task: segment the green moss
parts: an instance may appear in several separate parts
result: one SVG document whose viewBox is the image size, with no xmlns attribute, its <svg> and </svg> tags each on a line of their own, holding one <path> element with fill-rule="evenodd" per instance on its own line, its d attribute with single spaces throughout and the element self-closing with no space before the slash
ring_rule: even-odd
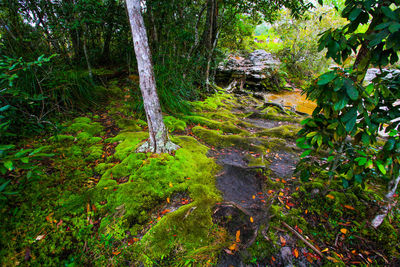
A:
<svg viewBox="0 0 400 267">
<path fill-rule="evenodd" d="M 202 101 L 195 102 L 191 102 L 191 104 L 196 110 L 204 112 L 205 111 L 215 111 L 219 109 L 220 108 L 228 108 L 234 104 L 234 101 L 232 96 L 222 91 L 218 91 L 218 92 Z"/>
<path fill-rule="evenodd" d="M 70 135 L 54 135 L 56 136 L 51 136 L 49 139 L 49 141 L 54 142 L 58 142 L 62 143 L 69 142 L 73 142 L 75 139 L 75 137 Z"/>
<path fill-rule="evenodd" d="M 240 148 L 261 153 L 265 150 L 264 146 L 268 145 L 268 141 L 264 139 L 253 138 L 249 137 L 245 137 L 238 135 L 222 135 L 219 131 L 206 129 L 200 126 L 197 126 L 192 128 L 193 133 L 202 140 L 208 144 L 212 146 L 217 148 L 232 147 L 236 147 Z"/>
<path fill-rule="evenodd" d="M 100 123 L 96 122 L 92 122 L 90 118 L 86 117 L 81 117 L 74 119 L 73 123 L 67 127 L 65 131 L 69 133 L 75 133 L 86 132 L 92 136 L 97 135 L 98 135 L 102 132 L 103 128 Z"/>
<path fill-rule="evenodd" d="M 87 132 L 81 132 L 77 134 L 76 138 L 78 139 L 78 143 L 80 144 L 89 145 L 95 144 L 101 141 L 103 139 L 99 137 L 94 137 L 90 134 Z"/>
<path fill-rule="evenodd" d="M 225 133 L 229 133 L 242 134 L 249 135 L 248 131 L 240 129 L 230 121 L 225 121 L 223 122 L 217 121 L 199 116 L 185 116 L 184 118 L 187 122 L 195 124 L 199 124 L 215 130 L 220 130 Z"/>
<path fill-rule="evenodd" d="M 158 155 L 154 154 L 135 153 L 132 149 L 128 150 L 122 143 L 116 147 L 116 153 L 124 157 L 120 163 L 106 170 L 106 164 L 100 168 L 105 171 L 99 183 L 93 191 L 93 198 L 99 201 L 107 199 L 107 209 L 114 214 L 117 208 L 123 206 L 124 211 L 123 218 L 128 225 L 142 224 L 149 220 L 148 212 L 175 192 L 188 192 L 193 202 L 163 217 L 144 237 L 140 245 L 149 257 L 158 259 L 169 254 L 176 244 L 182 245 L 185 251 L 191 251 L 210 244 L 209 230 L 213 226 L 211 217 L 213 204 L 221 199 L 219 192 L 215 186 L 215 174 L 219 167 L 210 159 L 206 155 L 208 148 L 198 143 L 193 137 L 173 137 L 173 142 L 177 143 L 181 148 L 176 151 L 174 156 L 167 154 Z M 115 138 L 124 142 L 130 139 L 130 148 L 134 147 L 132 142 L 137 144 L 143 136 L 133 135 L 138 133 L 123 133 Z M 129 182 L 118 185 L 113 178 L 129 176 Z M 175 245 L 171 246 L 172 238 Z"/>
<path fill-rule="evenodd" d="M 146 127 L 147 125 L 147 123 L 141 120 L 131 119 L 122 118 L 118 118 L 116 121 L 117 126 L 121 129 L 121 132 L 132 132 L 141 131 L 145 125 Z"/>
<path fill-rule="evenodd" d="M 109 169 L 115 165 L 112 163 L 99 163 L 99 164 L 95 166 L 94 170 L 101 175 L 105 173 L 105 171 Z"/>
<path fill-rule="evenodd" d="M 281 126 L 272 128 L 263 130 L 263 131 L 257 133 L 256 135 L 259 136 L 268 136 L 273 137 L 284 138 L 295 139 L 298 131 L 301 129 L 299 126 L 293 125 L 283 125 Z"/>
<path fill-rule="evenodd" d="M 103 153 L 103 147 L 100 143 L 99 145 L 95 145 L 88 147 L 90 148 L 85 149 L 85 153 L 86 157 L 85 160 L 88 161 L 94 161 L 98 159 L 101 159 L 101 157 Z"/>
<path fill-rule="evenodd" d="M 136 149 L 139 143 L 145 139 L 149 137 L 147 132 L 123 132 L 116 136 L 117 137 L 107 139 L 106 142 L 119 142 L 119 143 L 116 148 L 116 153 L 115 151 L 114 157 L 119 160 L 124 160 L 129 154 L 134 152 Z"/>
<path fill-rule="evenodd" d="M 186 127 L 186 122 L 182 120 L 176 118 L 172 116 L 164 116 L 163 119 L 166 126 L 170 133 L 171 132 L 181 132 L 185 131 Z"/>
</svg>

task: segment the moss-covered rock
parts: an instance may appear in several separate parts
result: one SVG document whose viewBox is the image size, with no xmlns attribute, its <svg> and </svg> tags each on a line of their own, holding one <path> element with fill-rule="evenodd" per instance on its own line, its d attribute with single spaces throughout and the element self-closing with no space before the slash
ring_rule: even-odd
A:
<svg viewBox="0 0 400 267">
<path fill-rule="evenodd" d="M 225 133 L 229 133 L 240 134 L 249 135 L 248 131 L 239 128 L 230 121 L 218 121 L 210 119 L 200 116 L 185 116 L 184 118 L 187 122 L 195 124 L 199 124 L 215 130 L 220 130 Z"/>
<path fill-rule="evenodd" d="M 257 133 L 256 132 L 256 136 L 265 136 L 282 138 L 295 139 L 296 139 L 297 134 L 300 130 L 301 129 L 299 126 L 295 125 L 282 125 L 282 126 L 266 129 Z"/>
<path fill-rule="evenodd" d="M 182 120 L 176 118 L 172 116 L 164 116 L 163 118 L 165 125 L 169 131 L 170 132 L 181 132 L 185 131 L 186 127 L 186 122 Z"/>
<path fill-rule="evenodd" d="M 97 122 L 92 122 L 90 118 L 86 117 L 81 117 L 74 119 L 73 123 L 67 127 L 65 131 L 69 133 L 73 133 L 74 134 L 82 132 L 86 132 L 92 136 L 97 135 L 98 135 L 102 132 L 103 128 L 101 124 Z"/>
<path fill-rule="evenodd" d="M 246 137 L 239 135 L 222 135 L 219 131 L 206 129 L 200 126 L 192 127 L 192 131 L 195 135 L 208 144 L 216 148 L 235 147 L 261 153 L 265 150 L 265 146 L 268 146 L 268 140 L 251 137 Z"/>
</svg>

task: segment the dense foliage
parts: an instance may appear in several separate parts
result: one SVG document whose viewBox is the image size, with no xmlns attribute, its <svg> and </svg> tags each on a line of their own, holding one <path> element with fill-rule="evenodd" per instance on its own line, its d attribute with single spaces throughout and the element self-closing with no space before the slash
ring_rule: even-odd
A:
<svg viewBox="0 0 400 267">
<path fill-rule="evenodd" d="M 369 179 L 382 179 L 389 181 L 396 178 L 399 174 L 399 151 L 400 147 L 398 127 L 400 123 L 396 120 L 400 115 L 396 101 L 400 98 L 398 84 L 400 78 L 398 74 L 391 74 L 385 70 L 380 74 L 369 84 L 362 83 L 368 67 L 372 64 L 377 66 L 381 69 L 390 63 L 395 64 L 398 60 L 400 28 L 400 10 L 397 2 L 379 1 L 367 1 L 363 2 L 351 1 L 346 1 L 346 6 L 341 15 L 348 19 L 349 23 L 342 28 L 329 30 L 322 34 L 320 41 L 320 49 L 327 48 L 327 56 L 333 58 L 338 65 L 346 60 L 354 52 L 358 54 L 351 68 L 335 68 L 319 77 L 315 82 L 306 92 L 309 98 L 317 101 L 318 107 L 313 113 L 313 117 L 304 121 L 304 128 L 300 133 L 302 137 L 297 141 L 300 147 L 307 149 L 303 154 L 304 158 L 299 166 L 313 166 L 323 172 L 327 167 L 329 178 L 342 179 L 344 187 L 354 184 L 363 183 Z M 325 163 L 321 165 L 308 155 L 319 152 L 327 148 L 330 154 Z M 310 169 L 301 167 L 303 179 L 307 180 L 311 176 Z M 362 25 L 367 25 L 368 29 L 360 34 L 355 31 Z M 389 137 L 381 141 L 380 133 L 385 132 Z"/>
</svg>

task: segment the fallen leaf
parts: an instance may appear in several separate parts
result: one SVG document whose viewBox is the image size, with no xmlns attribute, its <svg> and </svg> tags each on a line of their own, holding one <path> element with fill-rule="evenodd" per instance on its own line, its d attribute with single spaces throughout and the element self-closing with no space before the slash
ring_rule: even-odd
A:
<svg viewBox="0 0 400 267">
<path fill-rule="evenodd" d="M 228 247 L 229 250 L 234 251 L 237 249 L 237 244 L 235 243 Z"/>
<path fill-rule="evenodd" d="M 322 252 L 326 252 L 330 249 L 326 248 L 321 251 Z"/>
<path fill-rule="evenodd" d="M 332 257 L 328 256 L 326 258 L 331 261 L 335 263 L 339 263 L 340 262 L 336 259 Z"/>
<path fill-rule="evenodd" d="M 280 191 L 279 196 L 284 196 L 284 194 L 285 193 L 281 192 Z"/>
<path fill-rule="evenodd" d="M 306 255 L 308 256 L 306 257 L 307 261 L 310 261 L 308 262 L 313 263 L 313 260 L 310 255 Z"/>
<path fill-rule="evenodd" d="M 225 249 L 224 250 L 225 252 L 230 255 L 234 255 L 234 254 L 231 250 Z"/>
<path fill-rule="evenodd" d="M 115 251 L 111 253 L 114 255 L 118 255 L 122 252 L 120 251 Z"/>
<path fill-rule="evenodd" d="M 284 237 L 282 236 L 280 236 L 281 246 L 284 247 L 286 245 L 286 241 Z"/>
<path fill-rule="evenodd" d="M 344 207 L 351 210 L 355 210 L 355 208 L 349 205 L 344 205 Z"/>
<path fill-rule="evenodd" d="M 329 194 L 325 196 L 328 198 L 329 198 L 333 200 L 335 197 Z"/>
<path fill-rule="evenodd" d="M 163 215 L 170 212 L 170 210 L 168 209 L 166 209 L 162 211 L 161 214 L 163 214 Z"/>
<path fill-rule="evenodd" d="M 173 185 L 170 181 L 169 183 L 169 187 L 173 187 Z"/>
<path fill-rule="evenodd" d="M 239 229 L 236 233 L 236 243 L 240 243 L 240 231 Z"/>
<path fill-rule="evenodd" d="M 299 257 L 299 253 L 297 248 L 295 248 L 293 252 L 293 253 L 296 259 L 297 258 Z"/>
<path fill-rule="evenodd" d="M 272 190 L 268 190 L 268 192 L 267 192 L 269 195 L 275 192 Z"/>
<path fill-rule="evenodd" d="M 167 197 L 167 203 L 170 203 L 170 199 L 171 198 Z"/>
<path fill-rule="evenodd" d="M 346 228 L 343 228 L 339 231 L 342 232 L 340 233 L 347 234 L 348 230 Z"/>
<path fill-rule="evenodd" d="M 253 217 L 250 217 L 250 222 L 253 223 L 254 221 Z"/>
<path fill-rule="evenodd" d="M 254 200 L 256 198 L 254 194 L 252 197 Z"/>
<path fill-rule="evenodd" d="M 39 235 L 34 239 L 37 241 L 38 241 L 42 240 L 45 236 L 46 235 Z"/>
<path fill-rule="evenodd" d="M 274 256 L 271 257 L 271 258 L 274 263 L 276 260 Z"/>
</svg>

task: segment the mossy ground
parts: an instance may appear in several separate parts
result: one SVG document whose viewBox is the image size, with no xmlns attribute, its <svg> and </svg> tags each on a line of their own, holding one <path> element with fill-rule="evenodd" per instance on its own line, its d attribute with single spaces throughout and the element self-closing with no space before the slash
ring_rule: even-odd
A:
<svg viewBox="0 0 400 267">
<path fill-rule="evenodd" d="M 104 111 L 79 117 L 65 124 L 61 133 L 41 140 L 26 140 L 20 145 L 46 146 L 44 151 L 51 152 L 57 155 L 39 165 L 45 172 L 34 181 L 20 181 L 28 184 L 25 191 L 10 197 L 11 203 L 1 207 L 3 221 L 2 236 L 0 257 L 5 266 L 24 265 L 121 265 L 142 263 L 148 266 L 194 265 L 201 266 L 216 264 L 220 253 L 231 244 L 234 239 L 225 229 L 212 222 L 212 215 L 216 203 L 222 200 L 220 192 L 216 189 L 215 180 L 220 167 L 207 154 L 209 148 L 218 149 L 232 147 L 249 152 L 249 166 L 263 167 L 262 174 L 266 178 L 263 190 L 273 202 L 269 212 L 272 216 L 268 224 L 265 237 L 261 228 L 255 241 L 242 258 L 254 264 L 275 265 L 274 259 L 281 248 L 282 221 L 300 231 L 322 249 L 329 248 L 325 255 L 336 260 L 317 259 L 312 251 L 300 256 L 309 261 L 308 257 L 320 264 L 350 264 L 360 252 L 366 260 L 378 264 L 386 262 L 379 254 L 391 261 L 399 255 L 398 223 L 400 214 L 396 208 L 378 230 L 369 229 L 367 222 L 372 216 L 371 208 L 383 194 L 372 189 L 366 190 L 357 187 L 344 191 L 335 181 L 325 195 L 321 194 L 325 186 L 323 176 L 307 184 L 302 184 L 296 179 L 284 179 L 272 180 L 272 173 L 266 160 L 269 152 L 286 150 L 295 153 L 287 144 L 287 139 L 293 140 L 298 129 L 299 116 L 283 114 L 273 107 L 263 107 L 259 100 L 247 96 L 235 97 L 219 90 L 216 94 L 202 101 L 191 103 L 193 109 L 192 114 L 165 115 L 164 120 L 173 141 L 181 147 L 173 155 L 165 154 L 160 155 L 136 153 L 136 149 L 147 137 L 147 123 L 132 116 L 127 105 L 120 106 L 115 98 Z M 250 131 L 254 126 L 244 121 L 247 116 L 263 119 L 294 123 L 270 129 Z M 128 90 L 119 88 L 118 82 L 111 82 L 109 88 L 115 97 L 124 97 Z M 305 244 L 299 241 L 291 244 L 291 250 L 307 248 Z M 258 109 L 247 111 L 249 103 Z M 347 230 L 346 235 L 340 232 L 343 227 Z M 338 235 L 338 244 L 334 244 Z"/>
</svg>

